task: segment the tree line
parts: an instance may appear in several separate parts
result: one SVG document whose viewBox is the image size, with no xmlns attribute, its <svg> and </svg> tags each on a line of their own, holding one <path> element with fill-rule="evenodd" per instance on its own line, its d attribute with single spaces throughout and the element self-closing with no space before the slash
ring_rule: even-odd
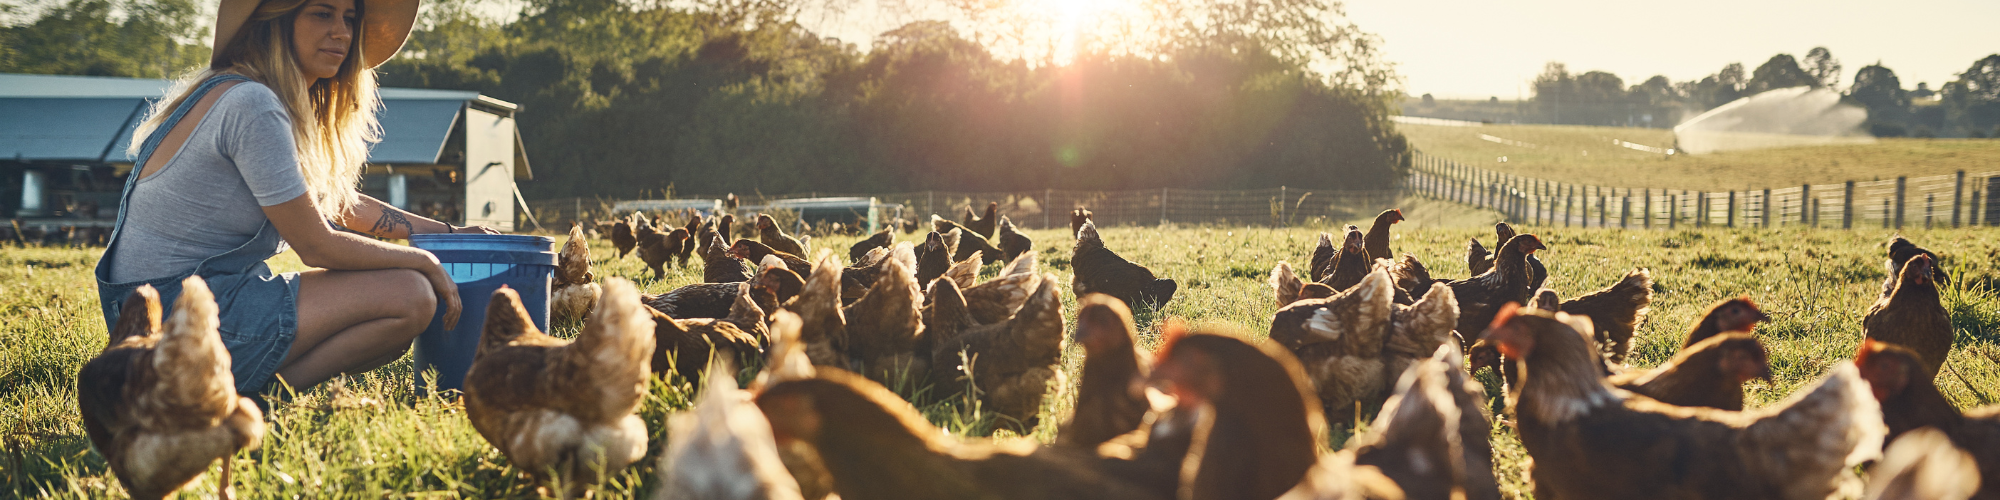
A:
<svg viewBox="0 0 2000 500">
<path fill-rule="evenodd" d="M 1892 69 L 1878 63 L 1856 70 L 1850 84 L 1842 88 L 1843 67 L 1827 48 L 1815 47 L 1802 60 L 1781 52 L 1748 72 L 1742 63 L 1730 63 L 1715 73 L 1697 80 L 1676 82 L 1657 75 L 1629 87 L 1615 74 L 1595 70 L 1572 75 L 1563 63 L 1550 62 L 1532 82 L 1533 94 L 1528 112 L 1549 123 L 1569 124 L 1670 127 L 1684 119 L 1735 100 L 1775 89 L 1803 86 L 1841 91 L 1844 101 L 1867 109 L 1870 117 L 1864 126 L 1880 137 L 2000 137 L 2000 54 L 1985 56 L 1936 91 L 1923 84 L 1907 90 Z"/>
<path fill-rule="evenodd" d="M 914 21 L 878 35 L 867 48 L 812 33 L 795 20 L 803 0 L 711 0 L 647 3 L 616 0 L 534 0 L 519 14 L 501 22 L 476 15 L 477 0 L 444 0 L 428 4 L 404 54 L 379 69 L 384 86 L 474 90 L 522 105 L 518 120 L 538 181 L 522 185 L 529 197 L 634 196 L 664 192 L 887 192 L 931 189 L 978 190 L 1301 187 L 1370 189 L 1388 187 L 1407 169 L 1406 142 L 1388 120 L 1393 72 L 1374 55 L 1373 38 L 1353 26 L 1336 23 L 1341 7 L 1333 0 L 1280 0 L 1250 5 L 1268 11 L 1244 12 L 1240 2 L 1193 2 L 1215 8 L 1198 22 L 1164 25 L 1159 41 L 1140 50 L 1090 50 L 1063 64 L 1000 55 L 941 20 Z M 180 29 L 195 13 L 166 13 L 167 24 L 112 14 L 107 0 L 70 0 L 19 26 L 0 28 L 0 71 L 164 77 L 206 59 L 205 28 Z M 134 56 L 121 45 L 138 43 L 186 60 Z M 148 0 L 158 6 L 188 0 Z"/>
</svg>

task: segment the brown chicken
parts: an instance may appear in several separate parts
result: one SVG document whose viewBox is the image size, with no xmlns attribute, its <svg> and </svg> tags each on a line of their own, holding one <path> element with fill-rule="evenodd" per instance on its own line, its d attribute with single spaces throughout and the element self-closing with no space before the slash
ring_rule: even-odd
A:
<svg viewBox="0 0 2000 500">
<path fill-rule="evenodd" d="M 614 247 L 618 252 L 618 257 L 623 258 L 635 248 L 637 241 L 637 234 L 635 230 L 636 220 L 641 220 L 639 214 L 636 212 L 615 222 L 610 232 L 609 237 Z"/>
<path fill-rule="evenodd" d="M 1325 410 L 1343 421 L 1357 403 L 1376 400 L 1386 385 L 1383 349 L 1395 307 L 1390 283 L 1386 272 L 1369 273 L 1357 286 L 1327 299 L 1300 301 L 1281 309 L 1274 315 L 1269 332 L 1269 338 L 1292 353 L 1301 363 Z"/>
<path fill-rule="evenodd" d="M 1466 497 L 1466 474 L 1459 425 L 1461 421 L 1460 410 L 1452 390 L 1449 371 L 1454 369 L 1438 352 L 1411 365 L 1399 375 L 1392 393 L 1366 433 L 1359 435 L 1348 444 L 1357 465 L 1373 466 L 1399 486 L 1406 498 L 1445 500 Z M 1456 344 L 1448 347 L 1456 353 Z"/>
<path fill-rule="evenodd" d="M 1367 231 L 1365 237 L 1365 249 L 1370 262 L 1382 259 L 1394 260 L 1396 257 L 1390 246 L 1391 236 L 1391 226 L 1406 219 L 1400 209 L 1388 209 L 1379 214 Z"/>
<path fill-rule="evenodd" d="M 842 498 L 895 500 L 964 499 L 1014 500 L 1158 499 L 1138 486 L 1108 475 L 1103 460 L 1078 451 L 1040 447 L 1027 440 L 1000 442 L 953 439 L 924 419 L 913 406 L 879 384 L 842 370 L 820 369 L 814 378 L 779 382 L 766 388 L 757 398 L 781 449 L 793 443 L 807 443 L 819 459 L 809 465 L 831 472 L 833 487 Z"/>
<path fill-rule="evenodd" d="M 696 213 L 691 216 L 687 222 L 681 229 L 685 231 L 686 237 L 676 257 L 681 267 L 686 267 L 691 260 L 700 240 L 698 236 L 705 219 Z"/>
<path fill-rule="evenodd" d="M 800 257 L 806 256 L 805 249 L 801 241 L 785 233 L 770 215 L 759 213 L 755 223 L 759 241 L 772 250 Z M 762 258 L 758 255 L 757 260 Z"/>
<path fill-rule="evenodd" d="M 1328 286 L 1337 292 L 1352 288 L 1371 272 L 1373 265 L 1364 248 L 1364 235 L 1357 227 L 1350 226 L 1344 237 L 1341 249 L 1320 273 L 1322 277 L 1318 282 Z"/>
<path fill-rule="evenodd" d="M 973 321 L 979 324 L 994 324 L 1014 316 L 1034 293 L 1043 278 L 1038 272 L 1034 254 L 1024 254 L 1002 270 L 1000 275 L 985 282 L 961 289 Z"/>
<path fill-rule="evenodd" d="M 982 262 L 987 264 L 1002 261 L 1005 253 L 985 238 L 980 237 L 976 234 L 965 232 L 961 236 L 955 246 L 952 256 L 953 261 L 962 261 L 977 256 Z"/>
<path fill-rule="evenodd" d="M 677 319 L 650 307 L 646 309 L 654 323 L 654 350 L 650 362 L 653 373 L 661 374 L 672 371 L 697 385 L 714 360 L 724 360 L 732 366 L 754 365 L 763 358 L 764 337 L 763 312 L 755 303 L 749 292 L 750 283 L 735 283 L 736 291 L 730 316 L 721 319 L 711 318 Z M 733 372 L 725 375 L 733 378 Z M 746 327 L 755 329 L 746 332 Z"/>
<path fill-rule="evenodd" d="M 1146 396 L 1146 380 L 1150 373 L 1151 357 L 1137 348 L 1137 331 L 1129 310 L 1123 303 L 1107 295 L 1093 294 L 1080 299 L 1075 341 L 1083 347 L 1085 355 L 1072 418 L 1058 429 L 1057 445 L 1093 450 L 1100 444 L 1140 428 L 1150 404 Z"/>
<path fill-rule="evenodd" d="M 1928 257 L 1932 264 L 1932 281 L 1939 283 L 1948 283 L 1948 276 L 1942 268 L 1942 261 L 1936 254 L 1916 245 L 1898 234 L 1889 243 L 1887 264 L 1888 270 L 1888 276 L 1885 280 L 1881 296 L 1885 297 L 1889 296 L 1896 286 L 1900 276 L 1902 267 L 1913 257 L 1920 255 Z"/>
<path fill-rule="evenodd" d="M 1881 415 L 1888 428 L 1889 439 L 1896 440 L 1922 428 L 1934 428 L 1944 433 L 1954 445 L 1972 454 L 1984 481 L 1974 498 L 2000 498 L 2000 475 L 2000 406 L 1990 406 L 1962 413 L 1939 392 L 1920 355 L 1907 348 L 1873 340 L 1864 340 L 1856 359 L 1863 377 L 1870 382 L 1875 399 L 1881 403 Z"/>
<path fill-rule="evenodd" d="M 746 239 L 739 239 L 727 249 L 731 256 L 744 259 L 750 262 L 761 262 L 768 256 L 775 256 L 785 263 L 786 267 L 794 272 L 803 276 L 811 273 L 814 264 L 800 255 L 782 252 L 757 241 Z"/>
<path fill-rule="evenodd" d="M 1753 379 L 1770 379 L 1771 375 L 1766 351 L 1755 337 L 1746 333 L 1726 333 L 1714 336 L 1678 352 L 1674 358 L 1651 370 L 1627 372 L 1611 376 L 1608 381 L 1611 385 L 1675 406 L 1713 408 L 1732 411 L 1744 410 L 1743 383 Z"/>
<path fill-rule="evenodd" d="M 962 288 L 968 288 L 978 283 L 979 271 L 982 266 L 979 257 L 973 256 L 952 264 L 941 278 L 955 282 Z"/>
<path fill-rule="evenodd" d="M 1076 208 L 1070 214 L 1070 224 L 1073 239 L 1078 237 L 1082 226 L 1086 223 L 1091 222 L 1092 212 L 1085 208 Z"/>
<path fill-rule="evenodd" d="M 1544 265 L 1537 256 L 1530 252 L 1526 257 L 1528 274 L 1530 278 L 1529 287 L 1530 292 L 1542 288 L 1548 275 Z M 1515 229 L 1509 224 L 1503 221 L 1495 224 L 1496 241 L 1501 242 L 1511 241 L 1517 234 Z"/>
<path fill-rule="evenodd" d="M 923 332 L 921 311 L 923 290 L 914 277 L 915 259 L 910 245 L 899 245 L 887 259 L 881 274 L 864 295 L 845 308 L 843 314 L 846 324 L 848 357 L 865 375 L 886 381 L 892 381 L 905 376 L 920 378 L 928 371 L 929 356 L 916 353 L 916 345 Z M 833 262 L 829 251 L 827 255 L 825 263 Z"/>
<path fill-rule="evenodd" d="M 163 330 L 159 294 L 150 286 L 142 286 L 127 297 L 104 350 L 83 365 L 77 376 L 77 399 L 86 434 L 130 496 L 136 499 L 164 499 L 197 479 L 216 460 L 221 458 L 220 497 L 232 498 L 230 472 L 235 452 L 258 448 L 266 429 L 262 414 L 251 400 L 237 395 L 230 367 L 231 359 L 220 338 L 218 311 L 213 295 L 200 277 L 185 279 L 170 320 Z"/>
<path fill-rule="evenodd" d="M 951 248 L 945 243 L 941 233 L 931 232 L 926 237 L 925 241 L 914 249 L 918 260 L 917 275 L 918 281 L 926 286 L 939 277 L 943 276 L 953 263 L 951 256 Z"/>
<path fill-rule="evenodd" d="M 1710 306 L 1699 321 L 1693 326 L 1685 337 L 1681 349 L 1685 349 L 1708 338 L 1719 334 L 1733 332 L 1752 333 L 1757 323 L 1771 320 L 1748 296 L 1720 301 Z"/>
<path fill-rule="evenodd" d="M 672 232 L 663 234 L 654 231 L 649 227 L 642 227 L 639 231 L 637 250 L 638 257 L 653 271 L 655 280 L 664 279 L 664 266 L 681 252 L 683 246 L 687 245 L 689 236 L 685 229 L 675 228 Z"/>
<path fill-rule="evenodd" d="M 1852 363 L 1841 362 L 1818 382 L 1773 406 L 1746 412 L 1677 407 L 1615 391 L 1602 379 L 1603 361 L 1585 333 L 1592 329 L 1586 318 L 1508 306 L 1498 313 L 1484 337 L 1520 367 L 1521 380 L 1509 393 L 1509 404 L 1522 444 L 1533 459 L 1536 498 L 1598 498 L 1823 499 L 1837 490 L 1852 467 L 1879 454 L 1884 433 L 1879 406 Z"/>
<path fill-rule="evenodd" d="M 1884 453 L 1884 458 L 1870 469 L 1870 480 L 1863 498 L 1867 500 L 1963 500 L 1974 497 L 1983 484 L 1977 461 L 1970 454 L 1954 445 L 1944 433 L 1933 428 L 1923 428 L 1908 433 L 1894 441 Z"/>
<path fill-rule="evenodd" d="M 1434 283 L 1421 299 L 1410 305 L 1395 304 L 1382 349 L 1382 357 L 1384 364 L 1384 395 L 1390 389 L 1386 384 L 1395 380 L 1412 365 L 1435 356 L 1440 344 L 1455 340 L 1453 333 L 1458 320 L 1459 310 L 1455 296 L 1448 287 Z M 1387 274 L 1378 270 L 1378 274 Z"/>
<path fill-rule="evenodd" d="M 846 317 L 840 299 L 840 275 L 843 269 L 835 261 L 830 252 L 823 252 L 797 297 L 784 307 L 799 315 L 802 322 L 800 341 L 808 358 L 814 366 L 847 367 L 849 362 L 847 351 L 849 341 Z"/>
<path fill-rule="evenodd" d="M 1150 269 L 1122 258 L 1106 247 L 1093 223 L 1086 222 L 1079 231 L 1079 237 L 1073 250 L 1071 265 L 1074 274 L 1072 289 L 1076 294 L 1103 293 L 1118 298 L 1129 305 L 1143 304 L 1156 309 L 1164 306 L 1171 300 L 1177 289 L 1176 281 L 1157 277 Z"/>
<path fill-rule="evenodd" d="M 1333 236 L 1327 233 L 1321 232 L 1313 252 L 1309 258 L 1308 272 L 1312 282 L 1322 282 L 1333 267 L 1341 249 L 1333 243 Z"/>
<path fill-rule="evenodd" d="M 971 232 L 989 239 L 994 237 L 998 219 L 996 215 L 998 206 L 997 202 L 989 202 L 982 216 L 974 213 L 970 207 L 965 208 L 962 218 L 963 226 Z"/>
<path fill-rule="evenodd" d="M 1176 398 L 1176 411 L 1195 415 L 1192 432 L 1195 438 L 1182 469 L 1179 499 L 1274 499 L 1299 485 L 1318 461 L 1317 448 L 1326 434 L 1319 404 L 1303 370 L 1290 354 L 1274 343 L 1252 344 L 1238 336 L 1208 332 L 1187 333 L 1179 324 L 1168 325 L 1166 342 L 1157 354 L 1152 380 Z"/>
<path fill-rule="evenodd" d="M 1929 256 L 1920 254 L 1910 258 L 1901 269 L 1896 286 L 1892 292 L 1874 302 L 1864 316 L 1862 330 L 1865 338 L 1894 344 L 1908 348 L 1920 355 L 1929 373 L 1935 375 L 1943 366 L 1955 340 L 1949 313 L 1943 307 L 1932 269 L 1933 262 Z"/>
<path fill-rule="evenodd" d="M 1608 361 L 1619 364 L 1623 363 L 1631 348 L 1631 339 L 1639 322 L 1643 320 L 1649 308 L 1652 291 L 1652 279 L 1648 270 L 1641 268 L 1627 273 L 1616 284 L 1596 292 L 1563 302 L 1559 306 L 1559 310 L 1574 315 L 1582 315 L 1590 318 L 1595 329 L 1593 336 Z"/>
<path fill-rule="evenodd" d="M 1028 300 L 1012 318 L 998 323 L 980 324 L 974 321 L 955 285 L 948 281 L 935 282 L 938 289 L 931 313 L 936 330 L 926 332 L 932 339 L 931 368 L 934 387 L 942 395 L 958 393 L 970 383 L 976 389 L 983 407 L 1002 417 L 998 425 L 1025 433 L 1039 423 L 1042 402 L 1049 389 L 1049 382 L 1058 376 L 1064 329 L 1063 308 L 1057 289 L 1059 285 L 1053 275 L 1045 275 Z"/>
<path fill-rule="evenodd" d="M 572 223 L 567 240 L 558 254 L 557 268 L 552 278 L 549 305 L 553 320 L 581 320 L 593 308 L 601 293 L 601 286 L 594 282 L 594 275 L 591 270 L 587 240 L 580 225 Z"/>
<path fill-rule="evenodd" d="M 752 273 L 743 260 L 730 254 L 728 245 L 724 243 L 720 234 L 710 234 L 709 244 L 703 246 L 699 252 L 704 261 L 703 279 L 704 283 L 730 283 L 746 281 L 752 277 Z"/>
<path fill-rule="evenodd" d="M 645 396 L 654 350 L 654 324 L 631 283 L 614 277 L 605 281 L 603 298 L 574 342 L 566 342 L 537 331 L 514 290 L 504 287 L 494 293 L 479 346 L 465 380 L 464 401 L 466 414 L 475 429 L 516 467 L 546 486 L 553 478 L 569 488 L 559 494 L 573 497 L 646 455 L 648 435 L 645 425 L 634 412 Z"/>
<path fill-rule="evenodd" d="M 877 248 L 864 255 L 851 266 L 844 268 L 842 275 L 842 300 L 844 304 L 850 304 L 865 294 L 878 278 L 884 274 L 892 250 L 888 248 Z"/>
<path fill-rule="evenodd" d="M 1008 218 L 1002 215 L 998 232 L 998 248 L 1002 251 L 1002 261 L 1012 262 L 1021 255 L 1032 251 L 1032 240 L 1018 231 L 1017 227 Z"/>
<path fill-rule="evenodd" d="M 1300 300 L 1314 299 L 1332 297 L 1336 292 L 1330 287 L 1321 283 L 1306 283 L 1300 280 L 1287 262 L 1280 262 L 1271 272 L 1270 283 L 1275 292 L 1278 307 L 1282 308 Z"/>
<path fill-rule="evenodd" d="M 668 420 L 669 431 L 668 446 L 658 465 L 659 487 L 653 498 L 660 500 L 794 500 L 803 498 L 798 483 L 786 468 L 780 455 L 768 420 L 754 403 L 752 393 L 737 389 L 732 369 L 723 368 L 709 377 L 699 399 L 691 411 L 675 415 Z"/>
<path fill-rule="evenodd" d="M 1490 439 L 1492 429 L 1489 403 L 1484 386 L 1467 371 L 1461 343 L 1454 340 L 1444 341 L 1435 357 L 1449 365 L 1447 387 L 1452 393 L 1460 413 L 1458 428 L 1462 449 L 1465 493 L 1468 500 L 1499 500 L 1501 496 L 1493 469 L 1493 451 Z"/>
<path fill-rule="evenodd" d="M 1507 242 L 1500 250 L 1494 267 L 1486 272 L 1467 279 L 1447 282 L 1459 303 L 1461 310 L 1456 332 L 1481 332 L 1492 320 L 1502 306 L 1508 303 L 1526 303 L 1531 293 L 1525 259 L 1535 251 L 1546 248 L 1536 235 L 1519 235 Z M 1481 354 L 1474 350 L 1471 354 L 1476 357 Z"/>
<path fill-rule="evenodd" d="M 1471 238 L 1467 248 L 1467 253 L 1466 257 L 1469 275 L 1477 275 L 1482 274 L 1491 269 L 1493 263 L 1492 253 L 1481 244 L 1477 238 Z"/>
<path fill-rule="evenodd" d="M 895 240 L 891 229 L 885 227 L 868 238 L 856 242 L 849 250 L 850 260 L 857 263 L 861 262 L 873 249 L 879 248 L 886 249 L 895 245 Z"/>
<path fill-rule="evenodd" d="M 717 223 L 716 229 L 721 238 L 727 243 L 732 243 L 737 239 L 733 230 L 734 223 L 736 218 L 734 214 L 726 213 L 720 217 Z"/>
</svg>

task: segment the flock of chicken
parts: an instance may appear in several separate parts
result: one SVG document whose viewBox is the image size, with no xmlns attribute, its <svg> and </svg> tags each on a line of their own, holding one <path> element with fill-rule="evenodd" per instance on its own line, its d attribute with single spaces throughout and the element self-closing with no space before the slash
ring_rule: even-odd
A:
<svg viewBox="0 0 2000 500">
<path fill-rule="evenodd" d="M 1172 299 L 1177 285 L 1105 248 L 1086 209 L 1071 213 L 1073 292 L 1079 295 L 1074 341 L 1085 352 L 1073 409 L 1052 444 L 954 437 L 932 425 L 890 385 L 925 400 L 969 400 L 1007 430 L 1030 431 L 1060 373 L 1065 314 L 1058 276 L 1039 271 L 1031 241 L 990 207 L 956 222 L 936 217 L 922 242 L 897 242 L 891 229 L 856 243 L 846 264 L 824 248 L 815 253 L 760 214 L 752 238 L 734 239 L 732 217 L 694 217 L 668 232 L 660 221 L 637 215 L 614 223 L 607 234 L 621 256 L 634 251 L 654 271 L 701 256 L 705 282 L 650 296 L 623 279 L 594 277 L 584 230 L 574 226 L 560 256 L 550 305 L 555 318 L 584 318 L 584 328 L 572 342 L 538 332 L 512 289 L 495 293 L 463 395 L 467 416 L 477 431 L 551 494 L 573 497 L 646 456 L 648 424 L 635 415 L 652 377 L 671 371 L 705 388 L 693 411 L 671 418 L 657 497 L 679 499 L 961 498 L 1270 499 L 1498 498 L 1487 397 L 1473 374 L 1491 366 L 1507 385 L 1507 419 L 1530 456 L 1536 498 L 2000 498 L 2000 407 L 1961 413 L 1932 384 L 1954 337 L 1936 286 L 1946 278 L 1933 254 L 1899 237 L 1889 245 L 1890 278 L 1866 317 L 1858 355 L 1779 404 L 1744 411 L 1742 383 L 1771 373 L 1754 325 L 1768 319 L 1748 297 L 1717 302 L 1688 333 L 1678 354 L 1660 367 L 1638 371 L 1622 364 L 1654 288 L 1648 270 L 1635 270 L 1601 291 L 1564 301 L 1546 287 L 1541 239 L 1499 224 L 1497 253 L 1472 241 L 1465 280 L 1437 279 L 1414 257 L 1391 252 L 1389 231 L 1402 212 L 1386 210 L 1366 232 L 1349 225 L 1338 247 L 1323 233 L 1304 279 L 1282 262 L 1270 274 L 1278 306 L 1266 342 L 1167 321 L 1160 350 L 1140 350 L 1129 304 L 1158 308 Z M 79 401 L 91 439 L 135 498 L 159 498 L 191 482 L 213 459 L 256 446 L 264 430 L 260 413 L 233 390 L 207 290 L 193 277 L 163 332 L 158 297 L 145 290 L 130 299 L 104 353 L 83 368 Z M 1328 422 L 1350 422 L 1368 407 L 1381 411 L 1342 451 L 1325 450 Z M 750 390 L 737 389 L 738 367 L 757 370 Z M 981 264 L 1005 262 L 997 276 L 981 279 Z M 1852 471 L 1873 462 L 1865 484 Z"/>
</svg>

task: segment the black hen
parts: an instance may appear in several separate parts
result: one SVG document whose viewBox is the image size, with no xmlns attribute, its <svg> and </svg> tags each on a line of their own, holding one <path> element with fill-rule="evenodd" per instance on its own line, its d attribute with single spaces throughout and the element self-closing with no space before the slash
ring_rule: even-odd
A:
<svg viewBox="0 0 2000 500">
<path fill-rule="evenodd" d="M 1073 290 L 1079 296 L 1095 293 L 1102 293 L 1117 298 L 1129 304 L 1147 304 L 1155 308 L 1162 307 L 1170 301 L 1177 289 L 1177 283 L 1172 279 L 1157 278 L 1150 269 L 1122 258 L 1105 246 L 1093 223 L 1086 222 L 1081 228 L 1071 261 L 1074 273 Z"/>
</svg>

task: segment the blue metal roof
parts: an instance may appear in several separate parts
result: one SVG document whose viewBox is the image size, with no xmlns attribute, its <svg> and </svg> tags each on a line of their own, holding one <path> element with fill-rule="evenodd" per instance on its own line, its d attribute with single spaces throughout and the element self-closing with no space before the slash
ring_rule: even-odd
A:
<svg viewBox="0 0 2000 500">
<path fill-rule="evenodd" d="M 171 83 L 165 80 L 0 73 L 0 159 L 89 162 L 133 162 L 124 150 L 151 101 L 161 98 Z M 467 101 L 506 104 L 482 98 L 477 91 L 384 88 L 379 91 L 385 107 L 377 116 L 383 128 L 383 141 L 372 148 L 368 162 L 383 164 L 435 164 Z"/>
</svg>

